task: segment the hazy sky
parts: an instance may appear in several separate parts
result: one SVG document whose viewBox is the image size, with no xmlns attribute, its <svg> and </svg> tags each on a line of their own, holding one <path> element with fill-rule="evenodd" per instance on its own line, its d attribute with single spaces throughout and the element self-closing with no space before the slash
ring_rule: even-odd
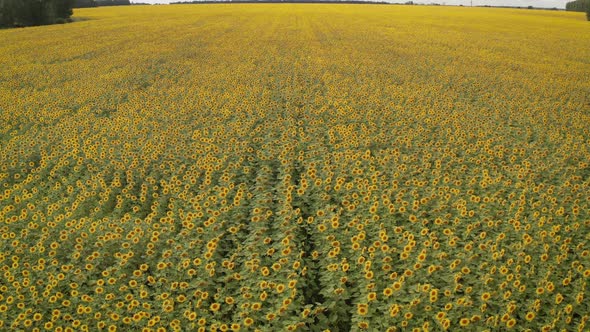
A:
<svg viewBox="0 0 590 332">
<path fill-rule="evenodd" d="M 495 5 L 518 6 L 527 6 L 531 5 L 537 7 L 551 7 L 564 8 L 566 3 L 572 0 L 473 0 L 473 5 Z M 470 0 L 431 0 L 433 1 L 425 0 L 413 0 L 417 3 L 433 3 L 431 2 L 444 3 L 450 5 L 457 5 L 461 4 L 466 5 L 470 5 Z M 189 1 L 187 0 L 132 0 L 132 2 L 155 3 L 166 3 L 178 1 Z M 385 0 L 392 2 L 406 2 L 402 0 Z"/>
</svg>

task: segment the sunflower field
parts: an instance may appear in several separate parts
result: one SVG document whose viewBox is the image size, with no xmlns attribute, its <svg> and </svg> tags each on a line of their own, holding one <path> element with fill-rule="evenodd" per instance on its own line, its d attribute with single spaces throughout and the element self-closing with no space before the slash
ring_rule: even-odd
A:
<svg viewBox="0 0 590 332">
<path fill-rule="evenodd" d="M 446 331 L 586 331 L 590 330 L 590 32 L 582 14 L 556 11 L 420 6 L 287 4 L 223 4 L 111 7 L 76 10 L 71 24 L 0 31 L 0 331 Z"/>
</svg>

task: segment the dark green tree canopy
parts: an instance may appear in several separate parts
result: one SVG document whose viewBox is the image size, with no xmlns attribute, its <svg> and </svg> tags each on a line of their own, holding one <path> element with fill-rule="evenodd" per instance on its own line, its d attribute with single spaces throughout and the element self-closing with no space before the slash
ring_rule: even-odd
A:
<svg viewBox="0 0 590 332">
<path fill-rule="evenodd" d="M 32 26 L 59 23 L 64 23 L 71 18 L 74 0 L 0 0 L 0 27 L 13 27 Z"/>
<path fill-rule="evenodd" d="M 107 6 L 130 5 L 132 5 L 131 4 L 130 0 L 75 0 L 74 7 L 75 8 L 86 8 L 90 7 Z"/>
<path fill-rule="evenodd" d="M 586 12 L 587 20 L 590 21 L 590 0 L 574 0 L 576 1 L 568 2 L 566 5 L 566 9 L 567 11 L 571 11 Z"/>
<path fill-rule="evenodd" d="M 587 12 L 590 8 L 590 0 L 577 0 L 569 2 L 566 5 L 566 10 L 569 11 Z"/>
</svg>

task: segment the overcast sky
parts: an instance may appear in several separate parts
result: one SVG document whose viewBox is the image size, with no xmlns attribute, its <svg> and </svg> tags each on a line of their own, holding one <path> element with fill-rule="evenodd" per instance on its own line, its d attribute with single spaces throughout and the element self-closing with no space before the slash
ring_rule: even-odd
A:
<svg viewBox="0 0 590 332">
<path fill-rule="evenodd" d="M 546 7 L 553 8 L 551 7 L 565 8 L 565 4 L 570 0 L 473 0 L 473 5 L 491 5 L 514 6 L 525 6 Z M 470 0 L 431 0 L 433 1 L 413 0 L 417 3 L 430 3 L 435 2 L 440 4 L 444 3 L 448 5 L 457 5 L 461 4 L 466 5 L 470 5 Z M 180 1 L 189 1 L 187 0 L 132 0 L 132 2 L 155 3 L 166 3 Z M 402 0 L 385 0 L 392 2 L 406 2 Z"/>
</svg>

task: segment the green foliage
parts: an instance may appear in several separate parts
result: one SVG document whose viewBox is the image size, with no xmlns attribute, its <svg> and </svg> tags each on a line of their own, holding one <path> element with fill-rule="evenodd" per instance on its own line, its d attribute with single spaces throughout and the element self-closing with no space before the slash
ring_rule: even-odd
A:
<svg viewBox="0 0 590 332">
<path fill-rule="evenodd" d="M 70 18 L 73 14 L 73 10 L 72 10 L 74 2 L 74 0 L 54 0 L 56 13 L 56 19 L 66 19 Z"/>
<path fill-rule="evenodd" d="M 10 20 L 8 14 L 10 13 L 11 9 L 7 0 L 0 0 L 0 27 L 4 27 L 9 25 Z"/>
<path fill-rule="evenodd" d="M 588 12 L 590 9 L 590 0 L 577 0 L 569 2 L 566 5 L 566 10 L 569 11 Z"/>
<path fill-rule="evenodd" d="M 97 0 L 96 2 L 98 6 L 110 6 L 127 5 L 131 5 L 131 4 L 130 0 Z"/>
<path fill-rule="evenodd" d="M 97 5 L 96 1 L 92 0 L 76 0 L 74 4 L 74 8 L 84 8 L 93 7 L 97 7 Z"/>
<path fill-rule="evenodd" d="M 75 0 L 74 7 L 75 8 L 86 8 L 90 7 L 109 6 L 130 5 L 132 5 L 131 4 L 130 0 Z"/>
<path fill-rule="evenodd" d="M 62 23 L 68 21 L 72 14 L 73 0 L 0 0 L 0 27 L 15 27 L 43 25 L 58 23 Z"/>
<path fill-rule="evenodd" d="M 590 20 L 590 0 L 574 0 L 576 1 L 568 2 L 566 5 L 566 10 L 569 11 L 586 12 L 586 15 L 589 22 Z"/>
</svg>

